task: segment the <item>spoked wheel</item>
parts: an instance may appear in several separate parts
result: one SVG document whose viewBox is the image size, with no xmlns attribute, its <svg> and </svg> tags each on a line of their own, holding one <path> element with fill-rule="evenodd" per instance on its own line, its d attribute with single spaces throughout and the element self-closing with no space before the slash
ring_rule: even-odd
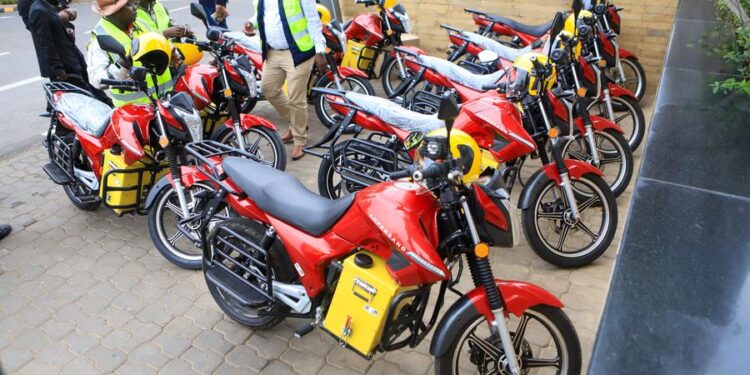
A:
<svg viewBox="0 0 750 375">
<path fill-rule="evenodd" d="M 531 189 L 529 206 L 523 210 L 522 215 L 524 229 L 526 237 L 533 250 L 544 260 L 560 267 L 579 267 L 591 263 L 604 253 L 613 240 L 617 225 L 617 208 L 614 195 L 605 181 L 599 176 L 589 173 L 576 180 L 572 178 L 571 182 L 580 217 L 575 217 L 560 186 L 541 171 L 531 179 L 535 183 L 525 188 Z"/>
<path fill-rule="evenodd" d="M 315 93 L 313 100 L 316 113 L 322 124 L 328 128 L 337 124 L 344 117 L 330 107 L 330 102 L 325 95 Z M 349 76 L 351 77 L 341 78 L 341 85 L 343 90 L 372 96 L 376 95 L 375 90 L 366 78 L 355 76 Z M 316 87 L 330 89 L 337 89 L 336 82 L 325 76 L 317 82 Z"/>
<path fill-rule="evenodd" d="M 388 58 L 385 63 L 386 64 L 381 79 L 383 88 L 387 97 L 392 96 L 401 83 L 408 78 L 412 76 L 415 73 L 407 67 L 404 62 L 404 74 L 402 75 L 399 68 L 398 60 L 395 58 Z"/>
<path fill-rule="evenodd" d="M 564 312 L 558 308 L 542 305 L 538 305 L 527 309 L 521 317 L 511 315 L 507 321 L 517 358 L 523 375 L 544 375 L 548 374 L 567 375 L 579 375 L 581 370 L 581 351 L 579 339 L 572 324 Z M 482 314 L 478 314 L 465 322 L 446 353 L 436 358 L 435 367 L 435 374 L 441 375 L 460 374 L 487 374 L 510 375 L 506 354 L 503 349 L 499 338 L 490 331 L 486 318 Z"/>
<path fill-rule="evenodd" d="M 602 177 L 609 186 L 615 197 L 619 197 L 627 188 L 631 179 L 634 167 L 632 153 L 626 141 L 621 134 L 612 129 L 607 129 L 603 131 L 595 131 L 594 136 L 594 140 L 599 157 L 599 165 L 595 166 L 603 172 Z M 588 163 L 593 163 L 593 158 L 591 148 L 584 135 L 577 133 L 572 139 L 563 146 L 563 157 L 581 161 Z"/>
<path fill-rule="evenodd" d="M 155 246 L 164 257 L 175 265 L 189 269 L 201 269 L 202 251 L 199 244 L 200 238 L 199 228 L 202 222 L 198 220 L 183 224 L 178 223 L 184 219 L 176 191 L 173 186 L 164 188 L 148 211 L 148 224 L 150 236 Z M 214 190 L 210 184 L 198 182 L 185 191 L 189 215 L 200 213 L 204 208 L 206 202 L 195 197 L 200 192 Z M 231 210 L 227 207 L 211 217 L 208 228 L 210 230 L 218 223 L 232 216 Z"/>
<path fill-rule="evenodd" d="M 645 94 L 647 81 L 645 72 L 639 61 L 631 57 L 621 59 L 622 69 L 623 67 L 624 77 L 620 74 L 620 70 L 616 67 L 609 69 L 609 75 L 615 83 L 629 90 L 637 97 L 638 101 L 642 100 Z"/>
<path fill-rule="evenodd" d="M 627 141 L 632 151 L 635 151 L 641 143 L 645 134 L 645 118 L 641 106 L 631 97 L 612 97 L 613 110 L 615 118 L 611 120 L 617 124 L 624 132 L 623 136 Z M 602 101 L 593 101 L 589 106 L 589 112 L 593 115 L 605 118 L 609 118 L 606 103 Z"/>
<path fill-rule="evenodd" d="M 274 279 L 287 283 L 292 282 L 295 274 L 283 245 L 278 240 L 274 241 L 269 251 L 270 259 L 266 259 L 245 243 L 247 241 L 259 244 L 263 238 L 266 229 L 263 224 L 244 218 L 233 218 L 218 224 L 208 236 L 207 241 L 213 259 L 205 260 L 203 264 L 204 276 L 208 273 L 211 268 L 218 267 L 224 269 L 265 290 L 269 287 L 263 280 L 258 280 L 245 270 L 255 266 L 256 261 L 270 265 Z M 282 312 L 289 308 L 278 300 L 271 300 L 259 294 L 255 296 L 242 295 L 244 302 L 232 294 L 242 291 L 226 289 L 230 285 L 220 286 L 214 283 L 206 276 L 207 286 L 210 293 L 221 309 L 234 320 L 253 329 L 266 329 L 274 326 L 283 320 L 282 316 L 262 314 L 265 312 Z M 237 249 L 247 254 L 252 254 L 256 259 L 252 260 L 245 257 Z M 220 233 L 233 233 L 229 237 Z M 218 256 L 219 252 L 227 256 Z"/>
<path fill-rule="evenodd" d="M 285 170 L 286 162 L 286 151 L 283 145 L 281 138 L 276 131 L 260 126 L 255 126 L 243 133 L 246 150 L 257 157 L 257 161 L 282 171 Z M 233 147 L 238 147 L 234 130 L 223 125 L 216 132 L 212 138 L 218 142 L 223 144 L 227 144 Z"/>
</svg>

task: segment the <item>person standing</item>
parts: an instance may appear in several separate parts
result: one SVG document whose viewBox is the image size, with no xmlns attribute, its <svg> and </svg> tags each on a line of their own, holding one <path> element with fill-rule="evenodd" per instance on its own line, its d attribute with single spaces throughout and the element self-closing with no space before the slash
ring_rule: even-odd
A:
<svg viewBox="0 0 750 375">
<path fill-rule="evenodd" d="M 283 119 L 290 122 L 290 129 L 282 138 L 285 143 L 294 142 L 291 160 L 297 160 L 304 156 L 303 149 L 307 141 L 308 110 L 307 105 L 307 84 L 314 63 L 322 74 L 327 71 L 325 55 L 326 45 L 322 30 L 322 25 L 314 0 L 257 0 L 255 15 L 255 21 L 245 22 L 245 33 L 252 36 L 257 28 L 260 35 L 264 64 L 263 69 L 262 92 Z M 281 90 L 286 80 L 288 95 Z"/>
<path fill-rule="evenodd" d="M 103 50 L 97 40 L 97 35 L 108 35 L 114 38 L 125 50 L 129 49 L 133 39 L 143 32 L 135 23 L 136 17 L 135 5 L 128 0 L 97 0 L 97 4 L 94 8 L 102 17 L 93 30 L 87 53 L 88 71 L 90 83 L 96 87 L 104 88 L 108 86 L 100 84 L 102 79 L 124 80 L 129 77 L 130 62 Z M 110 89 L 109 94 L 117 107 L 130 103 L 149 103 L 150 99 L 144 92 L 134 92 Z M 173 86 L 172 79 L 169 68 L 157 78 L 159 92 L 165 92 L 171 90 Z M 155 92 L 153 80 L 148 79 L 147 84 L 150 92 Z"/>
<path fill-rule="evenodd" d="M 167 38 L 177 38 L 191 36 L 192 32 L 188 25 L 176 25 L 170 17 L 168 12 L 161 2 L 157 0 L 139 0 L 136 12 L 136 22 L 142 30 L 162 33 Z"/>
<path fill-rule="evenodd" d="M 19 5 L 23 5 L 21 16 L 25 23 L 27 28 L 31 33 L 38 61 L 41 76 L 47 78 L 54 82 L 67 82 L 91 93 L 98 99 L 110 103 L 108 97 L 101 91 L 88 84 L 87 66 L 83 55 L 75 44 L 74 27 L 71 22 L 76 18 L 77 14 L 75 10 L 67 7 L 66 3 L 55 0 L 26 0 Z"/>
<path fill-rule="evenodd" d="M 226 18 L 230 15 L 226 7 L 228 0 L 199 0 L 200 4 L 204 9 L 208 16 L 208 20 L 209 26 L 216 26 L 227 29 L 228 27 L 226 22 Z"/>
</svg>

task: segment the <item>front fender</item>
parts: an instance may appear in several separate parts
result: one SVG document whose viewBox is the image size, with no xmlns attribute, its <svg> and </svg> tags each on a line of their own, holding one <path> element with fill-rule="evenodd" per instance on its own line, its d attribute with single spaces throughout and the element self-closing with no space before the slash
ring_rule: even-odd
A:
<svg viewBox="0 0 750 375">
<path fill-rule="evenodd" d="M 210 179 L 202 172 L 194 166 L 181 166 L 181 179 L 183 187 L 187 189 L 199 181 L 209 181 Z M 162 191 L 169 186 L 172 185 L 173 179 L 171 174 L 167 173 L 159 179 L 149 191 L 145 200 L 144 209 L 148 210 Z"/>
<path fill-rule="evenodd" d="M 460 336 L 466 323 L 474 319 L 479 315 L 484 315 L 490 322 L 494 319 L 484 289 L 479 286 L 460 298 L 447 310 L 434 333 L 430 349 L 430 354 L 436 357 L 445 354 L 455 339 Z M 521 316 L 528 308 L 539 305 L 546 305 L 559 308 L 563 308 L 563 303 L 556 297 L 542 288 L 532 284 L 520 281 L 509 281 L 496 279 L 495 281 L 505 302 L 505 313 Z"/>
<path fill-rule="evenodd" d="M 518 208 L 523 210 L 529 208 L 531 201 L 533 188 L 546 182 L 546 179 L 552 179 L 559 185 L 561 182 L 561 178 L 554 161 L 544 166 L 533 175 L 529 180 L 522 191 L 519 200 Z M 604 175 L 599 169 L 587 163 L 581 161 L 569 159 L 565 159 L 564 163 L 568 171 L 569 177 L 573 180 L 580 179 L 584 174 L 592 173 L 598 176 Z"/>
<path fill-rule="evenodd" d="M 638 100 L 634 93 L 628 89 L 611 82 L 608 83 L 608 88 L 612 97 L 629 97 L 637 102 Z"/>
<path fill-rule="evenodd" d="M 350 67 L 343 67 L 338 67 L 338 72 L 339 76 L 346 78 L 348 77 L 355 76 L 361 77 L 367 79 L 368 75 L 364 72 L 358 69 Z M 331 80 L 333 80 L 333 75 L 331 71 L 327 71 L 326 76 Z"/>
<path fill-rule="evenodd" d="M 621 134 L 624 134 L 624 132 L 617 124 L 610 120 L 601 116 L 591 115 L 590 117 L 592 124 L 593 129 L 596 131 L 603 131 L 607 129 L 612 129 Z M 585 126 L 582 118 L 578 116 L 575 121 L 577 127 L 582 134 L 585 133 Z"/>
<path fill-rule="evenodd" d="M 149 190 L 144 204 L 144 210 L 148 210 L 162 191 L 166 188 L 171 185 L 171 174 L 166 174 L 159 179 Z"/>
<path fill-rule="evenodd" d="M 248 130 L 254 127 L 261 126 L 277 132 L 278 128 L 268 120 L 260 116 L 249 114 L 240 114 L 240 125 L 244 130 Z M 233 120 L 230 118 L 225 121 L 224 125 L 230 128 L 234 128 Z"/>
<path fill-rule="evenodd" d="M 621 59 L 630 58 L 631 58 L 637 61 L 639 60 L 637 56 L 636 56 L 631 52 L 621 47 L 619 49 L 619 56 Z"/>
</svg>

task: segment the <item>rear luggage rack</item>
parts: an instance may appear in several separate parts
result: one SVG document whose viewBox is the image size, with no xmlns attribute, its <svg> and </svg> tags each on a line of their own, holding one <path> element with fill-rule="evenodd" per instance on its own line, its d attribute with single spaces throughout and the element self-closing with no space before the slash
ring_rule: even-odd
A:
<svg viewBox="0 0 750 375">
<path fill-rule="evenodd" d="M 381 182 L 386 181 L 391 172 L 399 170 L 399 161 L 405 161 L 399 159 L 398 152 L 386 146 L 381 142 L 376 141 L 375 138 L 388 138 L 382 134 L 376 133 L 370 135 L 367 139 L 352 138 L 345 141 L 342 152 L 341 166 L 336 172 L 340 174 L 342 180 L 365 187 Z"/>
<path fill-rule="evenodd" d="M 66 82 L 50 82 L 43 85 L 46 95 L 47 101 L 52 108 L 55 108 L 55 104 L 54 97 L 56 92 L 75 93 L 85 95 L 90 97 L 95 98 L 91 93 L 81 88 Z"/>
</svg>

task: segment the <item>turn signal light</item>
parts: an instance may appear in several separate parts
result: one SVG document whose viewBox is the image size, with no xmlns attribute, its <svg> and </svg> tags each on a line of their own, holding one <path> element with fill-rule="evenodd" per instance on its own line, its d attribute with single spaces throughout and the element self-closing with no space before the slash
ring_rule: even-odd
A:
<svg viewBox="0 0 750 375">
<path fill-rule="evenodd" d="M 548 132 L 548 136 L 552 139 L 554 139 L 558 137 L 560 133 L 560 132 L 559 128 L 555 127 L 552 127 Z"/>
<path fill-rule="evenodd" d="M 580 97 L 586 96 L 587 90 L 585 87 L 582 87 L 577 89 L 577 95 Z"/>
<path fill-rule="evenodd" d="M 601 68 L 602 68 L 606 67 L 607 63 L 604 59 L 600 59 L 598 62 L 598 66 Z"/>
<path fill-rule="evenodd" d="M 166 148 L 169 144 L 169 141 L 167 137 L 163 135 L 159 137 L 159 143 L 162 148 Z"/>
<path fill-rule="evenodd" d="M 486 258 L 489 254 L 489 246 L 485 243 L 480 243 L 475 246 L 475 255 L 479 258 Z"/>
<path fill-rule="evenodd" d="M 223 90 L 223 94 L 225 98 L 230 98 L 232 94 L 232 92 L 230 88 L 227 88 Z"/>
</svg>

